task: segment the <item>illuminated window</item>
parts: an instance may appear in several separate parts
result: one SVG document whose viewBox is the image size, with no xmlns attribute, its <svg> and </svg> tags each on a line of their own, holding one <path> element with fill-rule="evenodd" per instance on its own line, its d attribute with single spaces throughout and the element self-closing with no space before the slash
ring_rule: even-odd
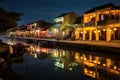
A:
<svg viewBox="0 0 120 80">
<path fill-rule="evenodd" d="M 64 18 L 62 17 L 57 17 L 59 18 L 55 18 L 54 21 L 55 22 L 64 22 Z"/>
<path fill-rule="evenodd" d="M 85 21 L 86 20 L 89 18 L 85 17 Z"/>
<path fill-rule="evenodd" d="M 92 18 L 92 16 L 89 17 Z"/>
<path fill-rule="evenodd" d="M 104 20 L 104 15 L 101 15 L 101 20 Z"/>
</svg>

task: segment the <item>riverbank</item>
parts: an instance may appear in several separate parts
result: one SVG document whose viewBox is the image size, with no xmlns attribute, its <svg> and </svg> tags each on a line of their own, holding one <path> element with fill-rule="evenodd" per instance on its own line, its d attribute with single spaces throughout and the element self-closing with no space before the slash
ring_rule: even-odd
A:
<svg viewBox="0 0 120 80">
<path fill-rule="evenodd" d="M 97 42 L 83 41 L 84 42 L 80 41 L 57 41 L 56 44 L 58 46 L 62 46 L 72 48 L 80 49 L 86 51 L 92 51 L 104 53 L 116 54 L 120 54 L 120 46 L 119 48 L 120 44 L 120 43 L 113 43 L 107 42 L 105 43 L 101 42 Z"/>
<path fill-rule="evenodd" d="M 120 40 L 114 41 L 116 40 L 108 42 L 106 41 L 88 41 L 74 40 L 75 41 L 69 40 L 62 40 L 48 39 L 37 38 L 29 37 L 15 37 L 13 38 L 22 39 L 28 39 L 38 41 L 46 41 L 54 43 L 56 46 L 62 46 L 74 48 L 78 48 L 86 51 L 87 50 L 100 52 L 111 53 L 117 54 L 116 53 L 120 54 Z"/>
</svg>

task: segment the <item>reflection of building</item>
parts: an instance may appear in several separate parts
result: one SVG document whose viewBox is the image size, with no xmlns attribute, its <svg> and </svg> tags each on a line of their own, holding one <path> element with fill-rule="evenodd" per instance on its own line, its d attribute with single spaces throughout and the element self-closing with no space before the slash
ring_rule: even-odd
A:
<svg viewBox="0 0 120 80">
<path fill-rule="evenodd" d="M 84 72 L 85 75 L 98 79 L 99 79 L 103 80 L 102 79 L 107 77 L 105 76 L 111 76 L 111 75 L 113 76 L 109 78 L 114 78 L 115 76 L 113 75 L 116 75 L 117 78 L 120 78 L 119 74 L 120 76 L 120 61 L 116 59 L 110 58 L 105 58 L 97 56 L 86 54 L 84 54 L 76 53 L 75 56 L 76 61 L 80 63 L 81 64 L 83 64 Z"/>
<path fill-rule="evenodd" d="M 29 45 L 31 46 L 27 49 L 30 55 L 35 56 L 33 57 L 43 59 L 47 57 L 51 50 L 50 48 L 46 48 L 35 45 Z"/>
<path fill-rule="evenodd" d="M 68 70 L 72 70 L 78 67 L 78 64 L 75 60 L 74 56 L 74 52 L 72 53 L 71 51 L 67 51 L 60 49 L 56 50 L 53 54 L 54 59 L 55 57 L 55 66 L 56 66 L 63 69 Z"/>
<path fill-rule="evenodd" d="M 57 68 L 67 70 L 74 70 L 80 66 L 84 67 L 83 68 L 84 74 L 85 75 L 92 77 L 96 79 L 105 80 L 107 80 L 108 76 L 110 76 L 109 79 L 113 79 L 114 80 L 115 77 L 117 79 L 115 80 L 119 80 L 120 78 L 120 60 L 119 56 L 112 56 L 101 54 L 103 55 L 96 53 L 98 54 L 91 52 L 93 53 L 77 52 L 76 52 L 72 50 L 67 50 L 66 48 L 66 50 L 58 48 L 51 50 L 53 49 L 46 48 L 42 48 L 38 46 L 32 46 L 28 49 L 33 52 L 29 54 L 37 58 L 44 59 L 49 55 L 51 58 L 52 59 L 54 60 L 54 64 Z M 39 51 L 45 52 L 41 54 L 42 53 Z M 50 53 L 52 54 L 49 54 Z"/>
<path fill-rule="evenodd" d="M 62 38 L 65 36 L 71 36 L 73 31 L 74 31 L 74 30 L 71 25 L 72 24 L 76 21 L 77 18 L 79 18 L 79 15 L 73 12 L 67 12 L 69 13 L 65 13 L 58 16 L 54 18 L 55 25 L 58 30 L 59 30 L 58 35 L 61 39 Z"/>
<path fill-rule="evenodd" d="M 91 9 L 84 13 L 84 27 L 82 32 L 82 30 L 79 32 L 83 34 L 82 37 L 83 40 L 97 40 L 95 41 L 104 40 L 108 40 L 106 41 L 115 40 L 120 40 L 120 8 L 111 3 L 101 6 L 97 7 L 95 7 Z"/>
</svg>

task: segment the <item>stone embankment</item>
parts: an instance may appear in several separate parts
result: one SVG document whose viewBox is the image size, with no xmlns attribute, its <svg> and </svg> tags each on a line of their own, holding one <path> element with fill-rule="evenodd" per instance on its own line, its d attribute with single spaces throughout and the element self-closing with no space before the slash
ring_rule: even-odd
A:
<svg viewBox="0 0 120 80">
<path fill-rule="evenodd" d="M 85 51 L 93 51 L 100 52 L 109 53 L 112 54 L 110 53 L 115 54 L 120 54 L 120 42 L 118 41 L 107 42 L 105 41 L 97 41 L 99 42 L 93 41 L 71 41 L 63 40 L 65 41 L 60 40 L 62 41 L 56 41 L 55 45 L 56 44 L 58 46 L 65 46 L 70 48 L 74 48 L 81 49 Z"/>
<path fill-rule="evenodd" d="M 106 41 L 87 41 L 73 40 L 75 41 L 67 40 L 62 40 L 48 39 L 35 38 L 27 37 L 13 37 L 15 38 L 22 39 L 33 40 L 38 42 L 39 41 L 47 41 L 51 43 L 53 43 L 57 46 L 67 47 L 81 49 L 87 51 L 87 50 L 101 52 L 110 53 L 115 54 L 117 54 L 115 53 L 120 54 L 120 40 L 114 41 L 116 40 L 108 42 Z"/>
</svg>

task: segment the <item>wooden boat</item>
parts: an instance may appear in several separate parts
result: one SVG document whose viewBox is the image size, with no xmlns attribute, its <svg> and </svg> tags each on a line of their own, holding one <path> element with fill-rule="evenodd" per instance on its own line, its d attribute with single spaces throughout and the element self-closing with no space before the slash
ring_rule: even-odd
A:
<svg viewBox="0 0 120 80">
<path fill-rule="evenodd" d="M 1 47 L 0 45 L 0 54 L 1 54 L 7 51 L 8 49 L 8 47 Z"/>
<path fill-rule="evenodd" d="M 4 53 L 5 52 L 9 49 L 9 46 L 6 44 L 2 42 L 0 42 L 0 54 Z"/>
<path fill-rule="evenodd" d="M 5 61 L 8 57 L 9 55 L 9 45 L 8 45 L 5 43 L 4 42 L 0 42 L 0 57 L 4 59 Z"/>
<path fill-rule="evenodd" d="M 24 45 L 20 43 L 16 43 L 18 44 L 12 46 L 13 50 L 13 53 L 9 56 L 16 57 L 24 55 L 25 51 L 26 53 L 26 49 Z"/>
</svg>

